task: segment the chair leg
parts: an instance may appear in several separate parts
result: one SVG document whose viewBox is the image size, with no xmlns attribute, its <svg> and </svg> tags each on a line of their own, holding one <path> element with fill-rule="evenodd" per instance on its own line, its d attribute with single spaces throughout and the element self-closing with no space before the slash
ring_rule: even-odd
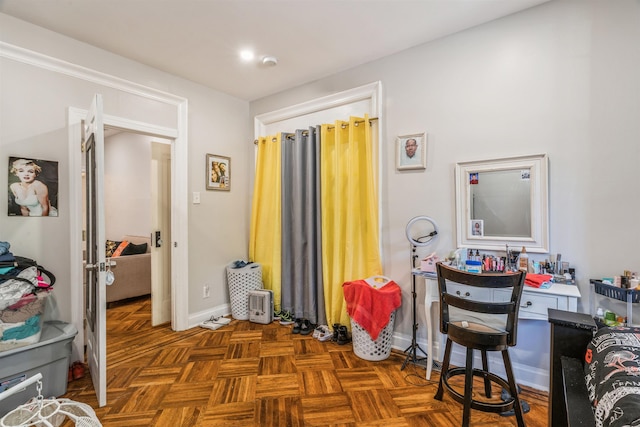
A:
<svg viewBox="0 0 640 427">
<path fill-rule="evenodd" d="M 450 357 L 451 353 L 452 342 L 448 337 L 445 346 L 445 351 L 441 367 L 441 371 L 438 389 L 434 397 L 437 400 L 442 400 L 444 388 L 443 383 L 444 377 L 446 373 L 449 368 Z"/>
<path fill-rule="evenodd" d="M 491 383 L 486 374 L 484 377 L 485 393 L 486 398 L 491 398 L 492 396 L 491 387 Z M 488 364 L 487 353 L 485 350 L 481 350 L 481 355 L 482 361 L 483 371 L 487 373 L 489 372 Z"/>
<path fill-rule="evenodd" d="M 518 427 L 525 427 L 522 408 L 520 400 L 518 393 L 517 386 L 513 373 L 509 355 L 508 350 L 503 350 L 502 353 L 505 368 L 511 396 L 515 399 L 514 404 L 514 409 L 516 417 Z"/>
<path fill-rule="evenodd" d="M 471 409 L 471 405 L 473 397 L 473 348 L 467 348 L 466 353 L 465 378 L 464 404 L 462 426 L 465 427 L 469 426 L 470 421 Z"/>
</svg>

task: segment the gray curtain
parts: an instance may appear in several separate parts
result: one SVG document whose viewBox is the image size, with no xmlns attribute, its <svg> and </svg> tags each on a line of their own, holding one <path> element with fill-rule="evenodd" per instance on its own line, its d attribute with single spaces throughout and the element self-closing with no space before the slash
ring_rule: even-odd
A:
<svg viewBox="0 0 640 427">
<path fill-rule="evenodd" d="M 322 275 L 320 197 L 320 126 L 302 130 L 296 130 L 294 134 L 284 134 L 282 150 L 282 191 L 281 195 L 282 209 L 282 264 L 281 309 L 289 311 L 297 318 L 304 318 L 315 324 L 326 325 L 326 319 Z"/>
</svg>

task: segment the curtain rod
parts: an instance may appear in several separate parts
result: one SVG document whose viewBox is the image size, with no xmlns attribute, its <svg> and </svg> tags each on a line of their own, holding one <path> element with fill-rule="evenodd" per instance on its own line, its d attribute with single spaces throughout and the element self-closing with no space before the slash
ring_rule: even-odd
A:
<svg viewBox="0 0 640 427">
<path fill-rule="evenodd" d="M 377 117 L 368 118 L 370 122 L 375 121 L 379 120 L 378 119 Z M 365 122 L 364 118 L 363 120 L 356 120 L 355 123 L 356 125 L 360 123 L 364 123 Z M 344 129 L 350 125 L 348 123 L 344 124 L 344 123 L 340 126 Z M 308 136 L 308 131 L 306 130 L 302 132 L 304 136 Z M 277 138 L 272 138 L 272 142 L 277 142 Z M 254 145 L 258 144 L 258 139 L 254 140 Z M 330 124 L 329 129 L 333 129 L 336 127 L 331 125 Z"/>
</svg>

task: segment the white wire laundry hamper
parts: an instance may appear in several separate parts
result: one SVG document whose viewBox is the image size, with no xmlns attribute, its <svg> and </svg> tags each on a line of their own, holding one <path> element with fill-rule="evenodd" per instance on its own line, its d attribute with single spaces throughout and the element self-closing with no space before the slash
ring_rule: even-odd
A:
<svg viewBox="0 0 640 427">
<path fill-rule="evenodd" d="M 38 396 L 10 411 L 0 419 L 0 427 L 25 427 L 29 426 L 42 427 L 59 427 L 68 417 L 79 427 L 103 427 L 90 405 L 64 398 L 43 398 L 42 393 L 42 374 L 38 373 L 32 377 L 11 387 L 0 394 L 0 401 L 22 390 L 35 382 Z"/>
<path fill-rule="evenodd" d="M 351 319 L 352 335 L 352 344 L 354 354 L 362 359 L 370 361 L 381 361 L 387 359 L 390 355 L 392 347 L 393 332 L 395 317 L 395 309 L 390 315 L 389 322 L 380 332 L 377 338 L 373 340 L 368 331 L 363 328 L 353 319 Z M 391 280 L 383 276 L 373 276 L 364 280 L 370 285 L 375 288 L 379 288 L 385 286 Z"/>
<path fill-rule="evenodd" d="M 238 320 L 249 320 L 249 291 L 263 289 L 262 276 L 262 269 L 260 264 L 256 263 L 251 263 L 239 268 L 234 268 L 232 264 L 226 267 L 228 286 L 230 297 L 232 317 Z"/>
</svg>

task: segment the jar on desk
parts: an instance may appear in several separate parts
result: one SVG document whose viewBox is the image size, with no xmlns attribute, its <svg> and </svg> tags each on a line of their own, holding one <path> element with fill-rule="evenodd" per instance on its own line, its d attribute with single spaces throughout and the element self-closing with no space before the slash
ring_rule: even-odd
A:
<svg viewBox="0 0 640 427">
<path fill-rule="evenodd" d="M 468 260 L 465 263 L 466 271 L 472 273 L 481 273 L 482 271 L 482 261 Z"/>
</svg>

